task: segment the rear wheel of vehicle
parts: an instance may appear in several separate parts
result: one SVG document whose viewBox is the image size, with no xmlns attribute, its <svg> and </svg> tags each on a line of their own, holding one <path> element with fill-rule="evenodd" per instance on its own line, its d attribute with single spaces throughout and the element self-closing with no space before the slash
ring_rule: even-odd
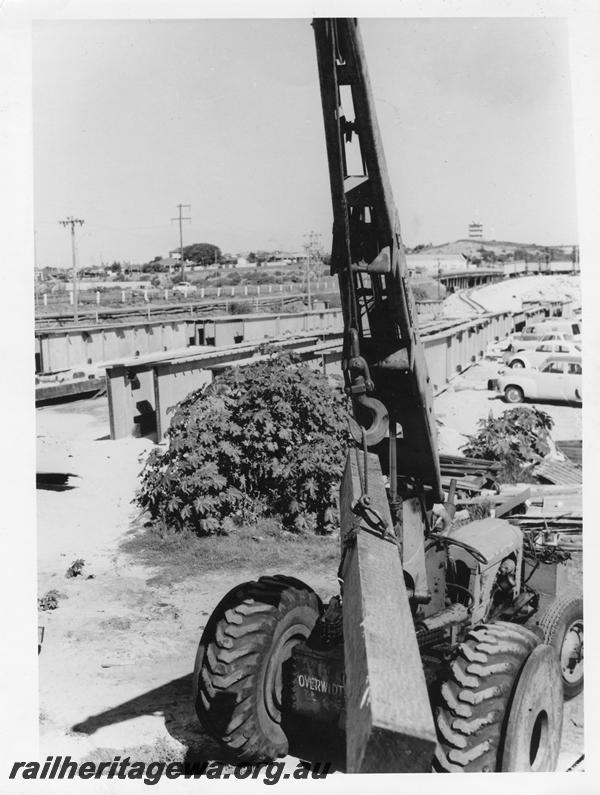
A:
<svg viewBox="0 0 600 795">
<path fill-rule="evenodd" d="M 582 692 L 584 684 L 583 643 L 583 599 L 579 593 L 568 593 L 556 598 L 537 622 L 544 634 L 544 642 L 553 647 L 559 658 L 565 700 L 571 699 Z"/>
<path fill-rule="evenodd" d="M 561 736 L 563 703 L 559 670 L 554 650 L 545 645 L 539 645 L 539 637 L 523 626 L 502 622 L 477 626 L 470 631 L 445 673 L 435 698 L 436 704 L 434 711 L 438 740 L 433 769 L 448 772 L 551 771 L 556 767 Z"/>
<path fill-rule="evenodd" d="M 522 389 L 517 386 L 512 385 L 506 387 L 504 391 L 504 395 L 506 402 L 511 403 L 518 403 L 522 402 L 524 398 L 524 394 Z"/>
<path fill-rule="evenodd" d="M 520 359 L 516 359 L 512 361 L 511 361 L 510 365 L 511 369 L 520 369 L 525 367 L 525 366 L 524 362 Z"/>
<path fill-rule="evenodd" d="M 282 726 L 283 669 L 295 645 L 305 640 L 311 633 L 322 609 L 320 598 L 305 584 L 294 578 L 277 575 L 242 584 L 230 591 L 221 601 L 208 621 L 199 645 L 193 676 L 195 709 L 200 720 L 209 734 L 227 749 L 232 757 L 239 761 L 257 762 L 275 759 L 288 753 L 288 741 Z"/>
</svg>

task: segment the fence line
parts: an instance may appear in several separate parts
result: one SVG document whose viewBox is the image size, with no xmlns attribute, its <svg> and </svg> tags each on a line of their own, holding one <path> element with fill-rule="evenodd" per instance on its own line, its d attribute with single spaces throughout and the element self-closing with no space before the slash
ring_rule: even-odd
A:
<svg viewBox="0 0 600 795">
<path fill-rule="evenodd" d="M 91 288 L 78 291 L 78 304 L 100 304 L 107 300 L 120 303 L 150 301 L 154 302 L 188 300 L 226 296 L 232 298 L 292 292 L 306 293 L 306 281 L 287 282 L 266 282 L 261 284 L 213 285 L 198 285 L 193 288 L 138 287 L 127 288 L 120 285 L 114 288 Z M 69 284 L 55 291 L 44 291 L 37 285 L 35 295 L 37 305 L 42 304 L 48 306 L 73 302 L 73 294 Z M 337 279 L 330 277 L 311 281 L 311 292 L 338 291 Z"/>
</svg>

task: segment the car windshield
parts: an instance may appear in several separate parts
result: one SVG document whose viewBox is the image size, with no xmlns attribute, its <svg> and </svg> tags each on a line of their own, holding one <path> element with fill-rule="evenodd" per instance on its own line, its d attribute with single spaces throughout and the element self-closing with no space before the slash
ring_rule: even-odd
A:
<svg viewBox="0 0 600 795">
<path fill-rule="evenodd" d="M 564 373 L 564 362 L 553 361 L 549 363 L 543 368 L 543 372 L 552 373 L 560 373 L 560 374 Z"/>
<path fill-rule="evenodd" d="M 554 340 L 571 340 L 574 338 L 569 334 L 556 332 L 551 334 L 544 335 L 541 339 L 543 341 Z"/>
</svg>

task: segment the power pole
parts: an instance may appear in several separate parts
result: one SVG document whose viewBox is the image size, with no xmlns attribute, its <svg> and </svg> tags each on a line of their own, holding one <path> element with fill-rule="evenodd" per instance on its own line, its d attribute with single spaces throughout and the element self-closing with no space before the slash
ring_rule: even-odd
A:
<svg viewBox="0 0 600 795">
<path fill-rule="evenodd" d="M 318 261 L 320 256 L 320 237 L 322 236 L 312 231 L 310 233 L 303 236 L 306 240 L 304 247 L 306 254 L 306 273 L 307 285 L 308 309 L 310 312 L 312 308 L 310 280 L 312 270 Z"/>
<path fill-rule="evenodd" d="M 76 255 L 75 232 L 75 226 L 78 225 L 82 226 L 85 222 L 81 219 L 77 219 L 69 216 L 68 218 L 59 222 L 59 223 L 65 227 L 70 226 L 71 230 L 72 255 L 73 283 L 73 319 L 76 324 L 78 321 L 78 289 L 77 270 Z"/>
<path fill-rule="evenodd" d="M 191 221 L 191 216 L 183 216 L 181 212 L 185 209 L 191 210 L 191 205 L 185 204 L 179 204 L 177 205 L 179 213 L 177 217 L 170 219 L 173 221 L 179 221 L 180 249 L 180 253 L 181 271 L 182 281 L 185 277 L 184 272 L 183 243 L 182 226 L 183 220 Z"/>
</svg>

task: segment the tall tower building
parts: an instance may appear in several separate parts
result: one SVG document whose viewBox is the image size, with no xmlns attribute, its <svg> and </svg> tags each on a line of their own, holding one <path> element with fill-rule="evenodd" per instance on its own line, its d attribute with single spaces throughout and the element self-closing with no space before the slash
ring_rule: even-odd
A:
<svg viewBox="0 0 600 795">
<path fill-rule="evenodd" d="M 483 239 L 483 226 L 479 221 L 474 221 L 469 224 L 468 229 L 468 235 L 469 239 Z"/>
</svg>

